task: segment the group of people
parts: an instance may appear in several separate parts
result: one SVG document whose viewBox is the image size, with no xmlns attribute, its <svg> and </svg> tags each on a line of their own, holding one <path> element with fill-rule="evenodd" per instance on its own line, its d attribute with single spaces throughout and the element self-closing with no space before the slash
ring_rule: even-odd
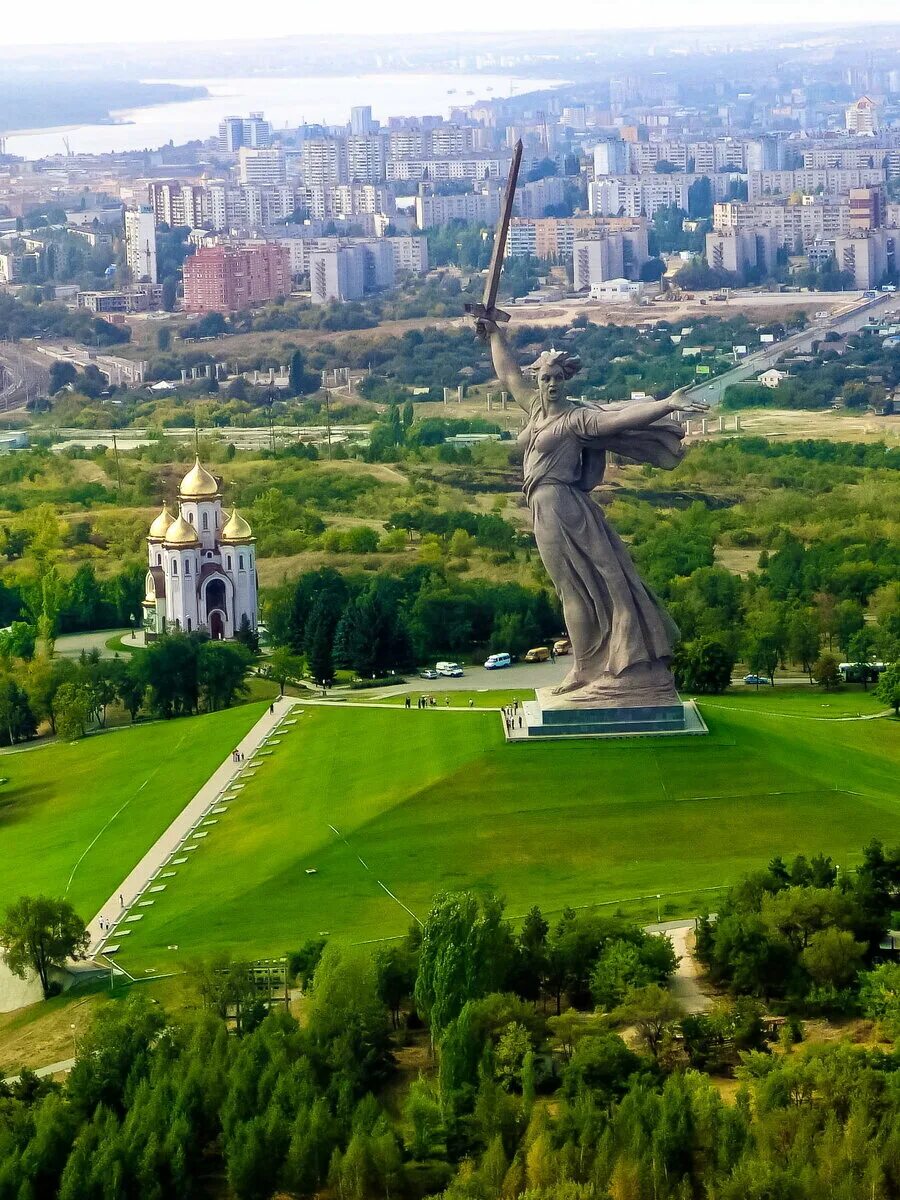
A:
<svg viewBox="0 0 900 1200">
<path fill-rule="evenodd" d="M 245 757 L 244 753 L 235 748 L 232 753 L 232 759 L 233 763 L 240 763 L 244 761 Z"/>
<path fill-rule="evenodd" d="M 523 729 L 525 726 L 525 721 L 524 710 L 520 708 L 518 699 L 514 698 L 513 703 L 502 708 L 502 714 L 504 719 L 507 735 L 509 735 L 516 729 Z"/>
<path fill-rule="evenodd" d="M 423 695 L 417 698 L 417 709 L 425 709 L 438 706 L 436 697 Z M 411 696 L 406 695 L 404 701 L 404 705 L 406 709 L 411 709 Z M 450 707 L 450 697 L 448 693 L 444 699 L 444 707 Z M 470 697 L 468 700 L 468 708 L 474 708 L 474 700 Z"/>
<path fill-rule="evenodd" d="M 98 919 L 100 931 L 108 933 L 112 928 L 112 924 L 108 918 L 102 915 Z M 120 892 L 119 897 L 120 908 L 125 909 L 124 895 Z"/>
</svg>

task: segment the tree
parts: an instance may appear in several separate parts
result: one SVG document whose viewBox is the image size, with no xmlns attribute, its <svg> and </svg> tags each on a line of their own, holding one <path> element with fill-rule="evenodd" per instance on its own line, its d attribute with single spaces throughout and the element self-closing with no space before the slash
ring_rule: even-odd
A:
<svg viewBox="0 0 900 1200">
<path fill-rule="evenodd" d="M 10 676 L 2 676 L 0 680 L 0 729 L 11 745 L 22 739 L 34 736 L 37 725 L 26 691 Z"/>
<path fill-rule="evenodd" d="M 900 662 L 896 662 L 889 665 L 881 674 L 875 690 L 876 697 L 884 703 L 892 707 L 896 716 L 900 716 Z"/>
<path fill-rule="evenodd" d="M 724 692 L 730 684 L 736 656 L 718 639 L 701 637 L 692 641 L 679 644 L 673 658 L 672 667 L 678 688 L 699 694 L 718 694 Z"/>
<path fill-rule="evenodd" d="M 249 653 L 253 657 L 260 653 L 260 640 L 258 635 L 251 625 L 249 617 L 244 613 L 238 629 L 235 633 L 235 641 L 242 645 Z"/>
<path fill-rule="evenodd" d="M 658 1059 L 664 1036 L 669 1028 L 683 1015 L 683 1009 L 675 997 L 667 990 L 656 983 L 631 990 L 623 1003 L 612 1015 L 614 1020 L 635 1026 L 641 1040 L 654 1058 Z"/>
<path fill-rule="evenodd" d="M 48 390 L 50 395 L 54 395 L 67 385 L 76 385 L 78 378 L 78 371 L 72 363 L 65 361 L 57 360 L 52 363 L 49 372 Z"/>
<path fill-rule="evenodd" d="M 279 684 L 280 693 L 283 697 L 286 684 L 290 681 L 300 679 L 303 673 L 303 660 L 285 647 L 277 647 L 265 658 L 265 663 L 269 677 Z"/>
<path fill-rule="evenodd" d="M 873 970 L 862 975 L 860 982 L 860 998 L 863 1010 L 870 1019 L 878 1021 L 887 1037 L 900 1041 L 900 963 L 883 963 Z"/>
<path fill-rule="evenodd" d="M 211 712 L 231 705 L 238 694 L 245 694 L 247 690 L 245 678 L 250 662 L 250 653 L 242 644 L 208 640 L 200 643 L 197 652 L 196 663 L 198 691 L 205 703 L 206 711 Z"/>
<path fill-rule="evenodd" d="M 800 962 L 816 984 L 823 987 L 831 986 L 838 989 L 849 985 L 860 969 L 867 948 L 866 943 L 855 940 L 851 931 L 830 927 L 812 934 L 806 947 L 800 955 Z"/>
<path fill-rule="evenodd" d="M 812 676 L 815 682 L 828 690 L 839 685 L 842 679 L 837 659 L 832 654 L 822 654 L 812 666 Z"/>
<path fill-rule="evenodd" d="M 307 621 L 304 641 L 308 667 L 313 680 L 324 688 L 330 687 L 334 679 L 333 645 L 335 625 L 333 611 L 328 603 L 327 597 L 323 594 L 316 601 Z"/>
<path fill-rule="evenodd" d="M 7 908 L 0 930 L 0 951 L 10 971 L 19 978 L 25 978 L 29 969 L 34 970 L 40 980 L 44 997 L 48 997 L 50 993 L 49 971 L 53 968 L 61 968 L 69 958 L 84 958 L 87 949 L 89 938 L 83 921 L 65 900 L 40 896 L 32 897 L 24 896 Z"/>
<path fill-rule="evenodd" d="M 171 330 L 166 326 L 160 326 L 156 332 L 156 336 L 157 348 L 162 352 L 167 352 L 171 344 Z"/>
<path fill-rule="evenodd" d="M 503 918 L 503 903 L 495 897 L 487 897 L 481 902 L 470 892 L 441 894 L 436 898 L 423 929 L 418 972 L 415 987 L 415 998 L 418 1011 L 428 1019 L 433 1039 L 438 1038 L 468 1002 L 499 989 L 512 963 L 513 945 L 511 930 Z"/>
<path fill-rule="evenodd" d="M 302 353 L 299 349 L 294 351 L 291 357 L 289 367 L 289 388 L 292 396 L 298 396 L 308 394 L 317 390 L 320 383 L 319 377 L 313 372 L 307 370 L 305 360 Z"/>
<path fill-rule="evenodd" d="M 56 716 L 56 727 L 58 735 L 65 740 L 73 741 L 84 736 L 94 708 L 94 703 L 89 687 L 83 683 L 70 682 L 62 684 L 57 691 L 55 700 Z"/>
</svg>

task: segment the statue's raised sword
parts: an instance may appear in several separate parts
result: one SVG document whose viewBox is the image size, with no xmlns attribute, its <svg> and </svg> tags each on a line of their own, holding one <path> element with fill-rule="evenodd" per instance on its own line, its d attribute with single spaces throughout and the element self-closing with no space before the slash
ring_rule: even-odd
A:
<svg viewBox="0 0 900 1200">
<path fill-rule="evenodd" d="M 489 320 L 495 323 L 510 321 L 510 314 L 496 307 L 496 302 L 515 194 L 515 190 L 523 152 L 522 142 L 520 138 L 515 144 L 499 220 L 496 229 L 491 259 L 486 278 L 481 304 L 466 304 L 465 309 L 477 320 Z"/>
</svg>

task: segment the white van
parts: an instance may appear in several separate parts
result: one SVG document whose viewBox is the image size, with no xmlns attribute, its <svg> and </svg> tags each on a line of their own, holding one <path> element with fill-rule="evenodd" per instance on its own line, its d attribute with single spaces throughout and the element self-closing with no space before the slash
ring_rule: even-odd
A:
<svg viewBox="0 0 900 1200">
<path fill-rule="evenodd" d="M 509 653 L 499 653 L 490 655 L 484 663 L 484 667 L 489 670 L 503 668 L 511 666 L 511 657 Z"/>
<path fill-rule="evenodd" d="M 442 661 L 436 663 L 435 669 L 439 676 L 457 678 L 463 676 L 463 671 L 460 665 L 456 662 Z"/>
</svg>

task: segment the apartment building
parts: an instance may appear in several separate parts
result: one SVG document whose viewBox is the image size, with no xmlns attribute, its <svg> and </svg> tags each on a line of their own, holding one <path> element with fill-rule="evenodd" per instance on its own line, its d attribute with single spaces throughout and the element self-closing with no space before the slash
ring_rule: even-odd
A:
<svg viewBox="0 0 900 1200">
<path fill-rule="evenodd" d="M 238 164 L 239 182 L 244 185 L 265 186 L 274 186 L 285 183 L 287 178 L 284 154 L 280 148 L 260 148 L 241 146 L 238 153 Z"/>
<path fill-rule="evenodd" d="M 271 243 L 243 246 L 215 246 L 200 249 L 184 262 L 184 307 L 186 311 L 199 313 L 215 311 L 225 314 L 254 306 L 289 294 L 291 287 L 289 254 L 285 248 Z"/>
<path fill-rule="evenodd" d="M 885 274 L 895 272 L 899 264 L 897 254 L 900 231 L 892 229 L 876 229 L 852 233 L 834 240 L 834 255 L 838 269 L 849 272 L 853 277 L 856 289 L 867 290 L 878 286 Z"/>
<path fill-rule="evenodd" d="M 315 138 L 303 141 L 301 152 L 301 172 L 304 185 L 308 188 L 327 188 L 347 181 L 346 166 L 346 157 L 343 143 L 333 139 Z"/>
<path fill-rule="evenodd" d="M 794 193 L 819 194 L 844 197 L 851 188 L 880 186 L 884 181 L 884 171 L 880 168 L 823 168 L 774 171 L 750 171 L 747 176 L 748 200 L 753 202 L 770 195 L 780 195 L 789 196 Z"/>
<path fill-rule="evenodd" d="M 124 218 L 125 232 L 126 261 L 135 281 L 154 283 L 158 282 L 155 219 L 153 210 L 146 205 L 139 208 L 126 210 Z"/>
<path fill-rule="evenodd" d="M 423 229 L 443 226 L 457 220 L 472 224 L 493 225 L 499 220 L 501 192 L 498 188 L 488 189 L 482 192 L 470 192 L 448 195 L 437 195 L 425 190 L 425 185 L 420 185 L 416 201 L 416 226 Z"/>
<path fill-rule="evenodd" d="M 319 305 L 331 302 L 343 302 L 362 298 L 365 290 L 365 253 L 362 247 L 345 247 L 332 250 L 314 252 L 310 261 L 311 303 Z"/>
<path fill-rule="evenodd" d="M 384 239 L 392 253 L 395 272 L 407 272 L 415 274 L 423 274 L 427 272 L 429 263 L 428 257 L 427 240 L 424 236 L 411 235 L 413 236 L 397 236 Z"/>
<path fill-rule="evenodd" d="M 510 160 L 509 156 L 474 152 L 469 155 L 457 157 L 388 158 L 386 165 L 386 177 L 388 181 L 455 180 L 503 179 L 508 173 Z"/>
<path fill-rule="evenodd" d="M 165 224 L 171 228 L 180 227 L 196 228 L 204 225 L 208 218 L 208 200 L 206 186 L 184 184 L 176 179 L 165 181 L 153 181 L 148 184 L 148 203 L 153 213 L 156 226 Z"/>
<path fill-rule="evenodd" d="M 217 181 L 207 187 L 206 194 L 206 224 L 215 231 L 256 227 L 287 219 L 297 208 L 297 192 L 288 184 L 271 187 L 249 186 L 235 186 Z"/>
<path fill-rule="evenodd" d="M 514 217 L 510 224 L 506 253 L 510 257 L 529 255 L 550 260 L 562 260 L 572 257 L 577 240 L 602 239 L 614 233 L 622 239 L 623 263 L 632 266 L 635 275 L 649 256 L 647 223 L 643 219 L 583 217 L 530 219 Z"/>
<path fill-rule="evenodd" d="M 764 274 L 770 273 L 776 265 L 779 243 L 776 231 L 770 226 L 740 228 L 733 228 L 706 234 L 706 259 L 711 268 L 728 271 L 744 279 L 750 270 L 758 270 Z"/>
<path fill-rule="evenodd" d="M 118 313 L 130 314 L 135 312 L 158 311 L 162 306 L 163 288 L 161 284 L 138 284 L 130 288 L 117 291 L 100 292 L 96 291 L 78 291 L 76 295 L 76 307 L 98 315 Z"/>
<path fill-rule="evenodd" d="M 716 232 L 762 226 L 769 226 L 774 229 L 778 243 L 790 252 L 801 252 L 816 243 L 850 233 L 850 206 L 847 198 L 804 197 L 800 203 L 790 203 L 784 198 L 753 203 L 737 201 L 718 202 L 714 206 L 713 227 Z"/>
<path fill-rule="evenodd" d="M 347 164 L 346 177 L 350 182 L 363 182 L 374 183 L 383 180 L 385 176 L 385 160 L 384 139 L 377 133 L 367 135 L 350 135 L 345 143 Z"/>
<path fill-rule="evenodd" d="M 570 181 L 560 176 L 551 176 L 540 180 L 523 184 L 517 188 L 514 209 L 521 216 L 529 218 L 542 218 L 548 207 L 561 204 L 565 202 Z"/>
</svg>

